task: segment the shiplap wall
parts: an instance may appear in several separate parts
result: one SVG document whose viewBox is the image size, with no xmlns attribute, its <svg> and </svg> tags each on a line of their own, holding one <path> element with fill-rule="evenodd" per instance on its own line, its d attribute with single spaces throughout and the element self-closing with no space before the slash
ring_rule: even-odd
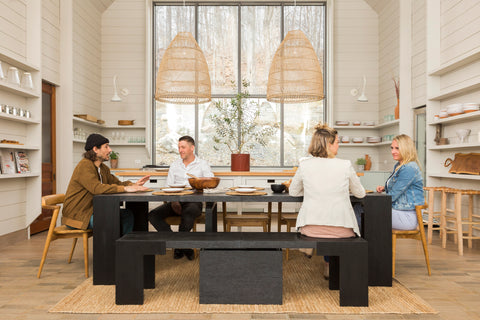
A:
<svg viewBox="0 0 480 320">
<path fill-rule="evenodd" d="M 426 96 L 426 19 L 426 0 L 417 0 L 412 2 L 412 32 L 411 39 L 412 43 L 411 80 L 412 100 L 411 107 L 418 107 L 426 104 L 427 97 Z"/>
<path fill-rule="evenodd" d="M 4 52 L 18 59 L 26 60 L 26 51 L 27 53 L 26 44 L 26 20 L 27 4 L 25 0 L 0 0 L 0 10 L 1 14 L 0 19 L 0 46 Z"/>
<path fill-rule="evenodd" d="M 47 81 L 54 84 L 60 84 L 60 0 L 43 0 L 42 3 L 42 78 Z"/>
</svg>

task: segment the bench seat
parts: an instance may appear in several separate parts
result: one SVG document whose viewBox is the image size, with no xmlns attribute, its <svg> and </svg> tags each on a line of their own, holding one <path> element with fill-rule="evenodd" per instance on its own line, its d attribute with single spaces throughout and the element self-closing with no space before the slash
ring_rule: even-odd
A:
<svg viewBox="0 0 480 320">
<path fill-rule="evenodd" d="M 248 281 L 243 280 L 247 270 L 258 270 L 260 263 L 266 272 L 252 272 L 258 274 L 259 278 L 254 280 L 263 283 L 266 291 L 271 292 L 272 290 L 278 292 L 270 300 L 260 301 L 265 294 L 259 293 L 257 297 L 261 303 L 281 304 L 282 291 L 281 278 L 282 267 L 281 248 L 315 248 L 318 255 L 330 255 L 330 267 L 329 290 L 340 290 L 340 306 L 368 306 L 368 242 L 361 238 L 337 239 L 309 238 L 297 233 L 231 232 L 182 233 L 176 232 L 131 232 L 116 241 L 116 304 L 143 304 L 143 288 L 155 288 L 155 254 L 166 254 L 166 248 L 196 248 L 203 249 L 200 254 L 200 303 L 245 303 L 243 299 L 236 299 L 242 296 L 242 288 L 236 287 L 231 288 L 228 294 L 223 287 L 220 302 L 212 298 L 212 290 L 227 285 L 222 283 L 213 273 L 219 270 L 233 270 L 227 278 L 230 282 L 232 277 L 238 277 L 238 283 L 245 283 L 246 296 L 252 299 L 251 288 L 248 288 Z M 267 262 L 259 262 L 264 255 L 270 257 Z M 270 269 L 272 274 L 272 278 L 264 277 Z M 232 298 L 226 302 L 222 300 L 227 298 L 230 293 Z M 237 259 L 241 255 L 245 255 L 246 259 Z M 278 281 L 278 274 L 280 274 L 280 287 Z"/>
</svg>

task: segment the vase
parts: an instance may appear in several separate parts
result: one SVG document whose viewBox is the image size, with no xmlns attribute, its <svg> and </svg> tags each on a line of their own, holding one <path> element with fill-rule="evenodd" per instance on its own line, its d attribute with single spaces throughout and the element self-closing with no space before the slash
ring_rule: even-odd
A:
<svg viewBox="0 0 480 320">
<path fill-rule="evenodd" d="M 372 164 L 371 159 L 369 155 L 365 155 L 365 158 L 366 162 L 364 168 L 365 171 L 369 171 L 371 168 Z"/>
<path fill-rule="evenodd" d="M 118 159 L 110 159 L 110 164 L 112 169 L 114 169 L 118 168 Z"/>
<path fill-rule="evenodd" d="M 250 154 L 231 154 L 231 171 L 250 171 Z"/>
<path fill-rule="evenodd" d="M 397 99 L 397 104 L 394 110 L 395 120 L 399 119 L 399 99 Z"/>
</svg>

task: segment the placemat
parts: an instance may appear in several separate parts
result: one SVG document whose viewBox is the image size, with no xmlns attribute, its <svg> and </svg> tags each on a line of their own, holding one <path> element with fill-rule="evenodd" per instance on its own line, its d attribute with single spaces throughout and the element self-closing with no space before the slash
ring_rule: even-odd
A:
<svg viewBox="0 0 480 320">
<path fill-rule="evenodd" d="M 163 192 L 161 191 L 153 192 L 152 195 L 185 195 L 192 194 L 195 192 L 193 191 L 189 191 L 185 190 L 187 191 L 175 192 Z"/>
<path fill-rule="evenodd" d="M 175 187 L 162 187 L 158 189 L 160 189 L 160 190 L 173 188 Z M 182 189 L 187 190 L 191 190 L 194 188 L 190 187 L 185 187 Z"/>
<path fill-rule="evenodd" d="M 252 187 L 252 189 L 261 190 L 265 190 L 265 188 L 261 187 Z M 228 189 L 233 190 L 238 189 L 241 187 L 231 187 Z"/>
<path fill-rule="evenodd" d="M 154 191 L 154 189 L 148 189 L 144 190 L 141 190 L 135 191 L 135 193 L 139 193 L 148 192 Z"/>
<path fill-rule="evenodd" d="M 233 191 L 231 192 L 226 192 L 227 195 L 239 195 L 243 196 L 260 195 L 267 195 L 267 192 L 255 191 L 256 192 L 245 193 Z"/>
</svg>

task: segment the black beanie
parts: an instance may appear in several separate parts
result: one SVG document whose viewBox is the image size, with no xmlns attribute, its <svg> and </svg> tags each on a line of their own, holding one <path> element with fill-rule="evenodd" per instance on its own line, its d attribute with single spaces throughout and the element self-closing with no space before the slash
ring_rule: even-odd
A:
<svg viewBox="0 0 480 320">
<path fill-rule="evenodd" d="M 109 140 L 103 136 L 99 134 L 94 133 L 89 135 L 86 141 L 85 148 L 86 151 L 92 150 L 94 146 L 95 147 L 100 148 L 102 144 L 109 143 Z"/>
</svg>

